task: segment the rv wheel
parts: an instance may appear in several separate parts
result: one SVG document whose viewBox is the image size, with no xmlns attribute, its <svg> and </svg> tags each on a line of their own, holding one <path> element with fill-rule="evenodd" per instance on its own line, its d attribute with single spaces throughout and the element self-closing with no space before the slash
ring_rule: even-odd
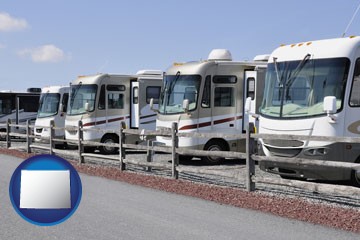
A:
<svg viewBox="0 0 360 240">
<path fill-rule="evenodd" d="M 119 143 L 119 138 L 115 135 L 106 135 L 102 138 L 101 143 Z M 113 154 L 117 153 L 118 149 L 119 148 L 113 147 L 111 147 L 101 146 L 99 149 L 102 154 Z"/>
<path fill-rule="evenodd" d="M 354 170 L 351 171 L 351 181 L 352 185 L 356 187 L 360 187 L 360 168 L 358 171 Z M 354 163 L 360 163 L 360 159 L 359 159 Z"/>
<path fill-rule="evenodd" d="M 211 140 L 205 145 L 204 150 L 207 151 L 227 151 L 228 148 L 227 147 L 225 143 L 221 140 Z M 222 157 L 215 157 L 206 156 L 202 157 L 201 158 L 201 159 L 204 163 L 209 164 L 217 164 L 223 161 L 225 159 Z"/>
</svg>

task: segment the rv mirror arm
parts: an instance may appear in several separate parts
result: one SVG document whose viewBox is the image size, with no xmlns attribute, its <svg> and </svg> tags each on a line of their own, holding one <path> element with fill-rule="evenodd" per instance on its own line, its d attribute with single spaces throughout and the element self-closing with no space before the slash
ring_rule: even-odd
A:
<svg viewBox="0 0 360 240">
<path fill-rule="evenodd" d="M 64 105 L 61 103 L 60 102 L 59 110 L 62 114 L 64 111 Z"/>
<path fill-rule="evenodd" d="M 151 110 L 157 113 L 160 111 L 158 109 L 154 109 L 154 100 L 155 99 L 151 98 L 149 104 Z"/>
<path fill-rule="evenodd" d="M 251 117 L 255 118 L 256 122 L 257 121 L 259 120 L 259 114 L 251 113 L 250 112 Z"/>
</svg>

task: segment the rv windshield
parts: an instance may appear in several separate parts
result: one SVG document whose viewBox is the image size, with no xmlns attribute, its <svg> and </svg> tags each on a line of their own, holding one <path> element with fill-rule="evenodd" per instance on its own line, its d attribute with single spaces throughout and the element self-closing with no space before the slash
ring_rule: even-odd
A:
<svg viewBox="0 0 360 240">
<path fill-rule="evenodd" d="M 183 100 L 188 98 L 189 102 L 189 111 L 195 110 L 197 106 L 197 101 L 201 79 L 201 75 L 180 75 L 180 71 L 175 75 L 165 75 L 163 88 L 160 96 L 159 109 L 160 114 L 171 114 L 182 113 L 184 112 L 183 105 Z"/>
<path fill-rule="evenodd" d="M 69 115 L 74 115 L 83 114 L 87 112 L 87 110 L 92 111 L 94 111 L 96 95 L 97 91 L 97 85 L 84 85 L 80 84 L 78 85 L 72 85 L 70 91 L 70 98 L 69 105 L 67 113 Z M 85 109 L 85 103 L 89 103 L 89 109 Z"/>
<path fill-rule="evenodd" d="M 38 112 L 37 118 L 43 118 L 53 116 L 57 114 L 58 112 L 59 105 L 60 101 L 60 94 L 58 93 L 46 93 L 41 95 Z"/>
<path fill-rule="evenodd" d="M 324 114 L 323 109 L 323 100 L 325 96 L 335 96 L 337 100 L 337 107 L 338 111 L 342 109 L 345 87 L 348 74 L 350 61 L 346 58 L 320 59 L 310 59 L 307 54 L 301 61 L 276 62 L 268 64 L 265 83 L 264 97 L 260 109 L 260 113 L 264 116 L 272 118 L 304 118 Z"/>
</svg>

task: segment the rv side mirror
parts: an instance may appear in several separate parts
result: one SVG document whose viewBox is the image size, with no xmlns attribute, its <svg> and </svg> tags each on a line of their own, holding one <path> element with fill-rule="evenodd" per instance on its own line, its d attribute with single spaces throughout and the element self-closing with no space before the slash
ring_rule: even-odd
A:
<svg viewBox="0 0 360 240">
<path fill-rule="evenodd" d="M 334 96 L 326 96 L 325 98 L 324 96 L 324 100 L 323 103 L 324 101 L 323 111 L 327 113 L 328 115 L 336 113 L 336 97 Z"/>
<path fill-rule="evenodd" d="M 90 105 L 87 101 L 84 106 L 85 107 L 85 111 L 89 112 L 90 110 Z"/>
<path fill-rule="evenodd" d="M 252 101 L 251 97 L 247 97 L 249 98 L 246 98 L 244 109 L 245 113 L 250 113 L 251 111 L 251 101 Z"/>
<path fill-rule="evenodd" d="M 182 105 L 182 107 L 185 113 L 187 113 L 189 110 L 189 100 L 188 99 L 184 99 Z"/>
</svg>

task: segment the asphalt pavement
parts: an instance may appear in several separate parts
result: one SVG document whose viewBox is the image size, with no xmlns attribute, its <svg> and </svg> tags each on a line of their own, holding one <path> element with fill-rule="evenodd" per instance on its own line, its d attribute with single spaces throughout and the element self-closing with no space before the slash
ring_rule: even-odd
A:
<svg viewBox="0 0 360 240">
<path fill-rule="evenodd" d="M 300 239 L 335 240 L 359 239 L 360 235 L 348 232 L 279 217 L 255 211 L 232 207 L 198 199 L 141 187 L 130 185 L 126 183 L 80 174 L 83 186 L 83 196 L 79 207 L 72 217 L 61 224 L 49 227 L 42 227 L 31 224 L 24 220 L 16 213 L 11 204 L 8 191 L 10 178 L 16 167 L 21 163 L 21 159 L 0 154 L 0 239 L 108 239 L 124 239 L 128 240 L 153 239 L 159 240 L 172 239 L 252 239 L 263 240 Z"/>
</svg>

